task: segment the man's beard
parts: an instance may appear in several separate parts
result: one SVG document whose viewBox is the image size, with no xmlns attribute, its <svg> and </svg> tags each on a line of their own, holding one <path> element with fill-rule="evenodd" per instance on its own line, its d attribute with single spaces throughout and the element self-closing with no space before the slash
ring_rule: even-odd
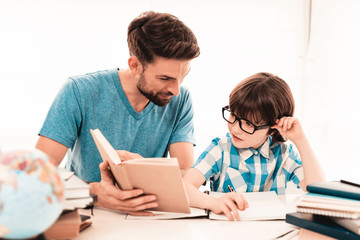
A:
<svg viewBox="0 0 360 240">
<path fill-rule="evenodd" d="M 161 92 L 154 93 L 149 91 L 146 91 L 145 89 L 146 83 L 145 81 L 144 74 L 141 74 L 140 78 L 137 85 L 138 90 L 147 98 L 152 102 L 157 105 L 162 107 L 167 105 L 171 100 L 171 98 L 165 99 L 159 97 L 160 94 L 165 94 Z M 171 96 L 174 95 L 170 92 L 164 93 Z"/>
</svg>

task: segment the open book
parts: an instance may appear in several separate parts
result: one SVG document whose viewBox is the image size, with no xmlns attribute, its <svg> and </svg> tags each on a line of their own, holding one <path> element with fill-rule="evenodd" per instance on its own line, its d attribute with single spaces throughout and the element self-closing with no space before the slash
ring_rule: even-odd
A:
<svg viewBox="0 0 360 240">
<path fill-rule="evenodd" d="M 176 158 L 144 158 L 121 161 L 115 150 L 102 134 L 99 129 L 91 130 L 90 131 L 97 147 L 103 160 L 108 162 L 112 173 L 119 187 L 123 190 L 129 190 L 138 188 L 143 190 L 145 194 L 153 194 L 157 196 L 158 207 L 149 210 L 184 213 L 190 213 L 190 211 L 188 199 L 183 182 L 181 172 Z"/>
<path fill-rule="evenodd" d="M 241 221 L 272 220 L 285 219 L 286 213 L 286 209 L 284 205 L 280 200 L 274 191 L 269 192 L 252 192 L 242 193 L 248 202 L 250 207 L 243 211 L 238 210 Z M 187 214 L 172 213 L 158 212 L 153 212 L 155 216 L 135 216 L 127 215 L 126 220 L 136 220 L 140 219 L 142 220 L 146 219 L 150 220 L 157 219 L 176 219 L 183 218 L 204 217 L 208 218 L 212 220 L 228 220 L 224 214 L 215 214 L 210 211 L 202 209 L 195 208 L 191 208 L 191 213 Z M 225 193 L 215 192 L 210 192 L 209 194 L 215 197 L 220 197 Z"/>
</svg>

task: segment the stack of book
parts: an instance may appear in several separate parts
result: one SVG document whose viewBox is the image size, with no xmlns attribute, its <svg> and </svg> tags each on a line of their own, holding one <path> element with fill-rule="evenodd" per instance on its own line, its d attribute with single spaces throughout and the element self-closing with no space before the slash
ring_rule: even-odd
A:
<svg viewBox="0 0 360 240">
<path fill-rule="evenodd" d="M 79 208 L 84 208 L 92 205 L 93 201 L 93 198 L 90 194 L 90 186 L 78 177 L 72 172 L 67 171 L 63 169 L 59 169 L 60 175 L 63 180 L 64 178 L 64 194 L 65 200 L 63 206 L 63 211 L 55 223 L 48 229 L 44 232 L 44 236 L 48 239 L 67 239 L 77 237 L 82 230 L 86 228 L 92 224 L 91 216 L 85 215 L 80 215 L 78 211 Z"/>
<path fill-rule="evenodd" d="M 92 204 L 93 203 L 93 199 L 91 195 L 90 194 L 90 186 L 72 172 L 67 171 L 65 170 L 61 170 L 61 174 L 64 180 L 65 180 L 64 185 L 64 192 L 65 202 L 63 206 L 64 211 L 68 210 L 72 210 L 80 208 L 84 208 Z"/>
<path fill-rule="evenodd" d="M 286 222 L 290 223 L 299 227 L 323 234 L 324 235 L 339 239 L 360 239 L 360 185 L 342 180 L 340 181 L 313 183 L 307 186 L 308 193 L 303 196 L 296 204 L 297 213 L 288 213 L 286 216 Z"/>
</svg>

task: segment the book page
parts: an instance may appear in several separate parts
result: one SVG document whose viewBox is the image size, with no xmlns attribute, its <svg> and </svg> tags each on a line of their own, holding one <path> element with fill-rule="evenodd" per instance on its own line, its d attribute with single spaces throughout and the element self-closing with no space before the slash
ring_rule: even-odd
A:
<svg viewBox="0 0 360 240">
<path fill-rule="evenodd" d="M 240 216 L 240 220 L 243 221 L 266 220 L 285 219 L 286 213 L 286 208 L 280 200 L 274 191 L 269 192 L 250 192 L 242 193 L 248 202 L 250 207 L 243 211 L 238 211 Z M 228 220 L 224 214 L 216 214 L 211 212 L 209 215 L 209 218 L 215 220 Z M 216 197 L 220 197 L 225 193 L 215 192 L 210 192 L 210 195 Z"/>
<path fill-rule="evenodd" d="M 153 220 L 168 219 L 172 219 L 189 218 L 206 216 L 206 218 L 208 214 L 207 214 L 206 210 L 197 208 L 194 208 L 190 207 L 190 209 L 191 213 L 176 213 L 170 212 L 154 211 L 150 211 L 155 215 L 153 216 L 133 216 L 128 214 L 126 217 L 126 220 Z"/>
<path fill-rule="evenodd" d="M 74 175 L 74 172 L 66 170 L 66 169 L 59 167 L 58 168 L 58 172 L 61 178 L 65 180 L 65 181 L 69 179 L 70 177 Z"/>
<path fill-rule="evenodd" d="M 125 164 L 150 164 L 155 165 L 153 164 L 166 165 L 178 165 L 178 162 L 176 158 L 140 158 L 138 159 L 132 159 L 124 161 Z"/>
</svg>

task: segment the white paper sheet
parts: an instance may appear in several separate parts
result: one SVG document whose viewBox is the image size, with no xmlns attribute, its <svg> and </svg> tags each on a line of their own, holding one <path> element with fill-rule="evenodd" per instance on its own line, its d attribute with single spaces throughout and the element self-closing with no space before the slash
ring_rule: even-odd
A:
<svg viewBox="0 0 360 240">
<path fill-rule="evenodd" d="M 271 191 L 272 192 L 254 192 L 242 193 L 245 197 L 249 204 L 249 208 L 244 211 L 238 211 L 240 216 L 240 220 L 244 221 L 247 220 L 251 221 L 258 220 L 274 220 L 281 219 L 281 220 L 285 219 L 286 213 L 286 208 L 280 200 L 275 192 Z M 227 220 L 227 218 L 224 214 L 220 214 L 210 213 L 209 218 L 215 220 Z M 210 195 L 216 197 L 220 197 L 225 193 L 211 192 Z"/>
</svg>

